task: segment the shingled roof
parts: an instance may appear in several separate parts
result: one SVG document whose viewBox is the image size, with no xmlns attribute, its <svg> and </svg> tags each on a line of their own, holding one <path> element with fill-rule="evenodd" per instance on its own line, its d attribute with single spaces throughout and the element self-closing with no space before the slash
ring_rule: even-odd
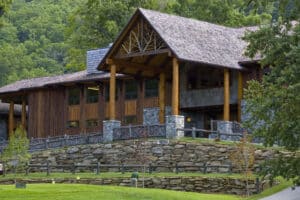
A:
<svg viewBox="0 0 300 200">
<path fill-rule="evenodd" d="M 238 62 L 250 59 L 243 56 L 243 53 L 246 47 L 247 43 L 241 39 L 247 30 L 253 30 L 257 29 L 253 27 L 245 28 L 231 28 L 218 25 L 193 19 L 172 15 L 150 10 L 139 8 L 130 20 L 135 20 L 137 15 L 145 18 L 152 27 L 161 37 L 170 49 L 173 54 L 180 60 L 219 66 L 227 68 L 242 69 Z M 101 66 L 103 64 L 109 53 L 104 58 L 100 64 Z M 133 24 L 129 21 L 128 25 Z M 111 49 L 115 48 L 114 45 Z M 118 41 L 121 38 L 117 38 Z"/>
<path fill-rule="evenodd" d="M 97 67 L 100 62 L 108 51 L 111 45 L 109 47 L 105 48 L 98 49 L 92 50 L 87 51 L 86 60 L 86 69 L 88 74 L 102 73 L 100 72 L 102 71 L 97 70 Z"/>
<path fill-rule="evenodd" d="M 109 78 L 110 74 L 105 72 L 98 73 L 94 74 L 88 74 L 86 70 L 83 71 L 67 74 L 55 76 L 44 77 L 29 79 L 21 80 L 11 84 L 4 86 L 0 88 L 0 95 L 3 94 L 22 91 L 25 90 L 35 89 L 50 86 L 65 84 L 72 83 L 76 83 L 93 81 L 106 79 Z M 124 75 L 118 74 L 116 75 L 120 77 Z"/>
</svg>

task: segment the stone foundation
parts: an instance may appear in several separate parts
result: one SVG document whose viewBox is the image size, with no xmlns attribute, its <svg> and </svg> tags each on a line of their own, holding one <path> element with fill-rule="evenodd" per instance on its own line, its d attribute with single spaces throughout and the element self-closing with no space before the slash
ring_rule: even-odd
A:
<svg viewBox="0 0 300 200">
<path fill-rule="evenodd" d="M 184 116 L 176 115 L 168 115 L 170 116 L 166 116 L 166 137 L 170 139 L 174 139 L 174 138 L 178 139 L 184 137 L 184 131 L 179 131 L 176 129 L 180 128 L 184 128 Z"/>
<path fill-rule="evenodd" d="M 156 140 L 146 141 L 143 143 L 144 155 L 147 159 L 145 163 L 149 163 L 161 166 L 155 170 L 161 172 L 173 172 L 175 164 L 182 166 L 196 166 L 192 167 L 181 168 L 180 171 L 187 172 L 199 172 L 200 170 L 197 166 L 202 166 L 206 163 L 208 165 L 227 165 L 231 163 L 230 156 L 237 149 L 232 145 L 224 145 L 213 142 L 207 143 L 182 142 L 174 140 L 162 140 Z M 135 140 L 126 140 L 126 141 L 103 144 L 86 145 L 57 149 L 35 152 L 32 155 L 31 164 L 41 164 L 45 165 L 48 160 L 50 165 L 63 165 L 70 164 L 87 165 L 100 163 L 101 164 L 115 165 L 126 164 L 145 164 L 135 157 L 137 157 L 137 146 Z M 277 157 L 280 153 L 279 151 L 269 149 L 257 149 L 255 152 L 255 160 L 254 171 L 258 169 L 258 164 L 273 157 Z M 208 168 L 207 173 L 213 172 L 228 173 L 228 168 L 223 168 L 218 169 L 214 168 Z M 239 167 L 232 165 L 232 173 L 238 172 Z M 60 170 L 51 169 L 52 172 Z"/>
<path fill-rule="evenodd" d="M 113 129 L 115 128 L 119 128 L 121 126 L 121 122 L 116 120 L 106 120 L 108 121 L 103 121 L 103 134 L 104 142 L 109 142 L 113 141 Z"/>
</svg>

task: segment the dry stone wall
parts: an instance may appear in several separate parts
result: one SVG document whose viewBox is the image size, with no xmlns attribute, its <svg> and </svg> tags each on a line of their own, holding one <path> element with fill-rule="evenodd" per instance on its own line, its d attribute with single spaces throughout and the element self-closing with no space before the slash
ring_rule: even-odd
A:
<svg viewBox="0 0 300 200">
<path fill-rule="evenodd" d="M 230 194 L 235 194 L 240 195 L 245 194 L 245 182 L 238 179 L 232 178 L 218 178 L 196 177 L 147 177 L 144 181 L 144 188 L 156 188 L 163 189 L 184 191 L 195 192 L 215 193 Z M 106 178 L 84 179 L 79 179 L 57 178 L 59 179 L 54 179 L 55 183 L 74 183 L 83 184 L 106 185 L 131 186 L 131 182 L 130 178 Z M 17 182 L 32 183 L 52 183 L 52 179 L 24 179 Z M 257 186 L 254 180 L 250 180 L 248 188 L 251 194 L 257 193 Z M 0 184 L 13 184 L 14 180 L 0 180 Z M 138 187 L 142 187 L 142 179 L 138 179 Z"/>
<path fill-rule="evenodd" d="M 134 141 L 130 141 L 126 141 L 104 144 L 99 144 L 78 146 L 68 147 L 60 149 L 56 149 L 33 153 L 32 157 L 31 164 L 46 164 L 48 160 L 50 165 L 59 165 L 70 164 L 85 165 L 96 164 L 98 161 L 101 164 L 114 164 L 118 165 L 123 164 L 142 164 L 144 163 L 161 166 L 155 170 L 162 171 L 173 171 L 172 166 L 178 165 L 181 166 L 190 166 L 179 170 L 194 172 L 192 171 L 199 171 L 198 166 L 202 166 L 205 162 L 207 166 L 212 165 L 227 165 L 231 164 L 230 155 L 237 149 L 232 145 L 224 145 L 213 142 L 206 143 L 184 142 L 173 140 L 158 140 L 146 141 L 141 145 Z M 255 169 L 256 171 L 259 163 L 278 155 L 280 153 L 274 150 L 258 149 L 255 152 Z M 206 172 L 217 172 L 217 168 L 208 168 Z M 218 172 L 228 172 L 228 168 L 220 168 Z M 238 168 L 233 165 L 232 168 L 233 172 L 237 172 Z M 119 169 L 110 169 L 114 171 Z"/>
</svg>

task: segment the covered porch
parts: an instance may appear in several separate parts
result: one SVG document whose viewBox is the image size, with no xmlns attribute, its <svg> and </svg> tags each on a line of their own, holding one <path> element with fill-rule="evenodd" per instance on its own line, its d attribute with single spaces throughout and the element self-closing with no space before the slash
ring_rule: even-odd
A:
<svg viewBox="0 0 300 200">
<path fill-rule="evenodd" d="M 192 69 L 202 68 L 201 76 L 205 76 L 214 77 L 214 74 L 210 74 L 212 68 L 217 72 L 218 83 L 216 96 L 222 95 L 221 103 L 223 111 L 222 121 L 230 121 L 230 104 L 237 103 L 237 120 L 239 121 L 241 117 L 241 104 L 243 84 L 241 68 L 237 66 L 229 66 L 232 64 L 227 62 L 225 67 L 217 63 L 208 63 L 200 59 L 196 59 L 200 57 L 196 51 L 193 58 L 193 52 L 189 48 L 193 45 L 192 41 L 186 40 L 186 34 L 183 37 L 177 36 L 178 30 L 172 34 L 172 28 L 163 29 L 168 26 L 177 25 L 175 24 L 164 24 L 160 19 L 170 20 L 174 20 L 172 16 L 168 19 L 169 15 L 139 9 L 133 16 L 127 25 L 103 59 L 97 69 L 110 72 L 109 97 L 109 120 L 104 121 L 104 126 L 103 133 L 110 132 L 115 128 L 120 126 L 120 119 L 117 118 L 116 111 L 115 93 L 116 89 L 116 73 L 131 75 L 137 79 L 142 77 L 147 78 L 158 79 L 159 84 L 158 88 L 159 116 L 159 123 L 166 124 L 167 133 L 170 125 L 171 131 L 176 132 L 176 128 L 182 128 L 185 122 L 182 110 L 182 100 L 185 98 L 193 99 L 193 101 L 201 101 L 201 96 L 182 96 L 183 92 L 186 88 L 183 82 L 188 74 L 184 72 L 186 65 L 190 65 Z M 169 94 L 171 98 L 171 114 L 166 117 L 166 100 Z M 231 87 L 231 76 L 233 70 L 237 81 L 236 88 Z M 236 89 L 236 99 L 232 101 L 230 93 L 232 89 Z M 170 83 L 171 87 L 169 91 L 166 88 L 166 83 Z M 210 99 L 206 99 L 207 105 L 202 106 L 210 106 Z M 216 88 L 205 88 L 211 92 Z M 174 135 L 170 133 L 171 137 L 176 137 L 179 135 Z M 183 55 L 189 52 L 189 56 Z M 195 76 L 196 81 L 200 77 Z M 204 88 L 197 88 L 200 90 Z M 187 95 L 191 93 L 186 92 Z"/>
</svg>

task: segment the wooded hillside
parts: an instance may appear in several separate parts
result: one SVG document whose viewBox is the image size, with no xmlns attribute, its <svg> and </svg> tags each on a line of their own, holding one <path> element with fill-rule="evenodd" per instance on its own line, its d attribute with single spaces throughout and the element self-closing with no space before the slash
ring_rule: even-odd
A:
<svg viewBox="0 0 300 200">
<path fill-rule="evenodd" d="M 106 46 L 113 41 L 124 26 L 137 7 L 142 7 L 146 8 L 198 19 L 228 26 L 246 26 L 255 25 L 269 18 L 269 15 L 265 14 L 266 10 L 261 10 L 258 14 L 250 11 L 249 5 L 245 5 L 243 0 L 214 0 L 208 1 L 186 0 L 113 0 L 14 0 L 8 12 L 2 16 L 3 25 L 0 30 L 0 86 L 22 79 L 81 70 L 85 68 L 85 54 L 86 50 Z"/>
</svg>

